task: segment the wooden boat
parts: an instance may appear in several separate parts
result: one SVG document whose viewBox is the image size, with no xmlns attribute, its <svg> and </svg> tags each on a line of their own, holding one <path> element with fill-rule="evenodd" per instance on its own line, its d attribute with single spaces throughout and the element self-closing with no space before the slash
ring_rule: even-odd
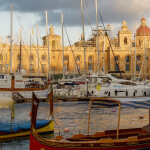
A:
<svg viewBox="0 0 150 150">
<path fill-rule="evenodd" d="M 31 122 L 29 121 L 30 122 L 13 123 L 12 124 L 12 120 L 14 116 L 14 104 L 12 99 L 8 98 L 2 98 L 4 99 L 0 100 L 0 108 L 11 108 L 11 123 L 6 122 L 6 123 L 1 122 L 0 125 L 0 142 L 5 141 L 9 141 L 7 140 L 29 137 L 30 133 Z M 54 131 L 54 122 L 52 117 L 49 118 L 51 119 L 45 120 L 47 119 L 38 120 L 36 126 L 36 130 L 38 133 L 42 133 L 44 134 L 49 133 L 53 133 Z M 52 91 L 49 95 L 49 99 L 53 100 L 52 99 Z M 35 98 L 33 95 L 33 103 L 35 103 L 34 98 Z M 52 114 L 52 108 L 50 113 Z M 35 111 L 34 108 L 32 111 Z M 31 112 L 32 115 L 33 112 Z M 37 113 L 37 110 L 36 111 Z"/>
<path fill-rule="evenodd" d="M 31 125 L 30 142 L 30 150 L 35 150 L 33 149 L 40 150 L 87 150 L 85 149 L 92 150 L 125 150 L 146 149 L 150 149 L 150 124 L 141 128 L 139 128 L 119 129 L 120 121 L 120 114 L 121 108 L 125 107 L 141 108 L 150 109 L 150 99 L 134 99 L 126 100 L 122 99 L 118 100 L 114 99 L 98 98 L 94 98 L 90 100 L 88 124 L 87 135 L 79 134 L 74 135 L 71 137 L 66 139 L 64 138 L 60 135 L 55 137 L 55 139 L 45 139 L 40 136 L 37 132 L 35 128 L 35 120 L 32 119 Z M 118 125 L 117 130 L 109 130 L 102 132 L 97 132 L 93 135 L 89 135 L 90 116 L 91 108 L 98 107 L 102 108 L 106 108 L 115 107 L 115 106 L 119 106 Z M 36 118 L 36 114 L 32 114 L 32 118 Z M 35 106 L 34 103 L 32 108 L 36 107 Z"/>
<path fill-rule="evenodd" d="M 45 87 L 43 83 L 38 81 L 38 82 L 34 79 L 24 79 L 22 74 L 20 73 L 16 73 L 14 74 L 10 74 L 0 75 L 0 96 L 2 97 L 6 97 L 16 99 L 32 99 L 32 92 L 36 92 L 36 93 L 39 98 L 41 97 L 45 97 L 46 100 L 48 91 L 46 87 Z"/>
</svg>

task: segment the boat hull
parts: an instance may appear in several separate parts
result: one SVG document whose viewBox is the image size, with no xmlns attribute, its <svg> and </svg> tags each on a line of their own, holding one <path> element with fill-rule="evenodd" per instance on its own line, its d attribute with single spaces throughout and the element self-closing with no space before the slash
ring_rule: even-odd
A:
<svg viewBox="0 0 150 150">
<path fill-rule="evenodd" d="M 131 140 L 125 141 L 107 142 L 101 143 L 103 142 L 91 142 L 93 141 L 85 142 L 73 142 L 67 141 L 69 142 L 62 141 L 62 142 L 54 140 L 48 140 L 44 139 L 40 136 L 39 135 L 33 127 L 30 134 L 30 150 L 66 150 L 84 150 L 88 149 L 93 150 L 128 150 L 136 150 L 141 149 L 143 150 L 150 149 L 150 138 L 139 140 Z"/>
<path fill-rule="evenodd" d="M 47 96 L 48 90 L 42 89 L 44 90 L 37 89 L 39 90 L 35 89 L 23 89 L 25 90 L 21 89 L 17 89 L 19 90 L 9 91 L 10 90 L 6 91 L 8 90 L 4 91 L 6 90 L 2 91 L 0 89 L 0 96 L 9 98 L 14 97 L 12 98 L 17 99 L 18 95 L 21 99 L 21 97 L 25 99 L 32 99 L 32 93 L 35 92 L 37 96 L 37 97 L 41 98 L 42 97 L 47 98 Z"/>
<path fill-rule="evenodd" d="M 28 137 L 30 134 L 30 130 L 22 131 L 24 130 L 20 131 L 13 132 L 9 134 L 0 135 L 0 142 L 4 141 L 8 141 L 12 139 L 18 139 Z M 43 126 L 36 129 L 38 133 L 43 134 L 49 133 L 53 133 L 54 131 L 54 121 L 51 121 L 45 125 L 43 125 Z"/>
</svg>

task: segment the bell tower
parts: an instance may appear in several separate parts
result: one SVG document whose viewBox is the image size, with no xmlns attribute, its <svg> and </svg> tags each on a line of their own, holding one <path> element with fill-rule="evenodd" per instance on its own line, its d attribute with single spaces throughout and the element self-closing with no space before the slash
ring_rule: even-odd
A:
<svg viewBox="0 0 150 150">
<path fill-rule="evenodd" d="M 132 40 L 132 34 L 131 30 L 128 30 L 128 25 L 127 27 L 126 21 L 123 21 L 123 24 L 120 31 L 118 33 L 119 47 L 130 47 Z"/>
</svg>

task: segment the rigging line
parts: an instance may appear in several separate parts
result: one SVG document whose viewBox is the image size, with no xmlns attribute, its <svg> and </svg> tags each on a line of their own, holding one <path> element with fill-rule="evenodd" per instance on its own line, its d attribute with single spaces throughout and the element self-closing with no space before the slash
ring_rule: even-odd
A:
<svg viewBox="0 0 150 150">
<path fill-rule="evenodd" d="M 86 12 L 88 19 L 91 29 L 92 30 L 94 29 L 92 28 L 90 20 L 88 14 L 85 3 L 85 1 L 83 0 L 83 2 Z"/>
<path fill-rule="evenodd" d="M 45 56 L 47 54 L 45 49 L 43 44 L 42 48 L 44 51 Z M 41 42 L 42 44 L 42 38 L 40 34 L 40 31 L 39 34 Z"/>
<path fill-rule="evenodd" d="M 100 13 L 100 9 L 99 11 L 99 15 L 103 25 L 105 33 L 109 42 L 110 47 L 112 52 L 115 59 L 115 62 L 120 73 L 121 78 L 123 78 L 121 73 L 120 70 L 119 66 L 117 62 L 116 57 L 112 48 L 112 46 L 109 38 L 104 24 L 102 17 Z"/>
<path fill-rule="evenodd" d="M 39 62 L 41 66 L 42 69 L 42 64 L 40 59 L 39 58 Z M 33 44 L 33 48 L 36 50 L 35 44 L 34 46 Z M 45 70 L 44 72 L 43 72 L 45 76 L 46 74 Z M 37 50 L 36 53 L 38 56 Z M 35 60 L 33 60 L 34 62 L 35 65 Z"/>
<path fill-rule="evenodd" d="M 18 16 L 17 15 L 16 11 L 14 9 L 14 12 L 16 16 L 18 22 L 21 28 L 21 26 L 22 26 Z M 25 37 L 26 40 L 28 36 L 27 35 L 25 32 L 22 32 L 24 37 Z M 27 40 L 26 43 L 28 43 Z M 22 30 L 24 30 L 23 28 Z"/>
<path fill-rule="evenodd" d="M 65 25 L 64 26 L 64 27 L 67 37 L 69 44 L 71 48 L 71 49 L 75 62 L 79 75 L 81 75 L 80 72 L 79 68 L 78 67 L 76 59 L 73 51 L 72 48 L 69 38 L 68 33 L 67 33 Z"/>
</svg>

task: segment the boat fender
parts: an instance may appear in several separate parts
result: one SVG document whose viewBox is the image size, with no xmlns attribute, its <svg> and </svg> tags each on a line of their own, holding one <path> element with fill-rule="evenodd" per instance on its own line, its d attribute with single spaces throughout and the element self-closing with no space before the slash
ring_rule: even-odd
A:
<svg viewBox="0 0 150 150">
<path fill-rule="evenodd" d="M 128 96 L 128 91 L 126 91 L 126 96 Z"/>
<path fill-rule="evenodd" d="M 144 92 L 144 96 L 146 96 L 146 92 Z"/>
<path fill-rule="evenodd" d="M 110 92 L 108 92 L 108 96 L 110 96 Z"/>
<path fill-rule="evenodd" d="M 112 110 L 112 112 L 116 112 L 116 110 Z"/>
<path fill-rule="evenodd" d="M 136 91 L 134 91 L 133 96 L 135 96 Z"/>
<path fill-rule="evenodd" d="M 65 132 L 69 132 L 69 130 L 70 129 L 66 128 L 62 131 Z"/>
</svg>

